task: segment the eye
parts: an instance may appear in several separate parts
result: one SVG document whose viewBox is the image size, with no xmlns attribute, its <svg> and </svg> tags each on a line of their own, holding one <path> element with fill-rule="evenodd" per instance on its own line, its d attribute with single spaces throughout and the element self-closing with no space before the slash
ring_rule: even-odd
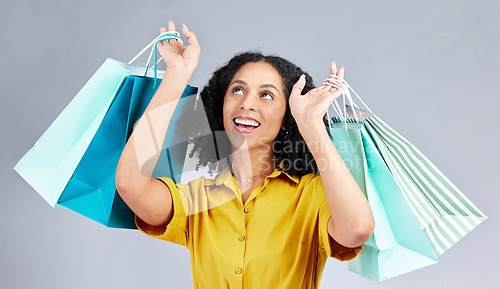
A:
<svg viewBox="0 0 500 289">
<path fill-rule="evenodd" d="M 243 94 L 243 89 L 242 91 L 241 87 L 237 87 L 233 88 L 233 93 L 236 94 Z"/>
<path fill-rule="evenodd" d="M 266 92 L 262 94 L 262 98 L 263 97 L 266 99 L 272 100 L 274 97 L 271 93 L 267 92 Z"/>
</svg>

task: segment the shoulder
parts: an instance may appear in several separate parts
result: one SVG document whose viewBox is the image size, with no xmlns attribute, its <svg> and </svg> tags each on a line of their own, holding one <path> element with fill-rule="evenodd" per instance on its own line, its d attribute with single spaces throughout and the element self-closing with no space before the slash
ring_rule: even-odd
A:
<svg viewBox="0 0 500 289">
<path fill-rule="evenodd" d="M 322 186 L 321 179 L 319 174 L 311 173 L 306 174 L 301 176 L 297 175 L 293 175 L 286 172 L 280 172 L 282 173 L 272 176 L 271 177 L 271 182 L 267 184 L 272 186 L 273 188 L 278 189 L 292 189 L 301 192 L 305 190 L 310 190 L 315 188 L 312 188 L 319 185 Z"/>
<path fill-rule="evenodd" d="M 300 178 L 299 187 L 302 194 L 313 195 L 314 195 L 313 199 L 316 199 L 319 204 L 323 203 L 324 199 L 326 200 L 324 192 L 324 189 L 322 181 L 320 174 L 312 173 L 310 173 L 305 175 Z"/>
<path fill-rule="evenodd" d="M 282 173 L 278 177 L 272 178 L 271 177 L 272 181 L 268 185 L 274 190 L 283 191 L 294 192 L 297 196 L 307 194 L 313 194 L 317 191 L 323 191 L 323 187 L 320 175 L 314 173 L 310 173 L 300 176 L 286 173 Z"/>
<path fill-rule="evenodd" d="M 322 185 L 320 175 L 315 173 L 308 173 L 308 174 L 301 176 L 299 180 L 299 185 L 306 187 L 307 186 L 308 187 L 320 184 Z"/>
</svg>

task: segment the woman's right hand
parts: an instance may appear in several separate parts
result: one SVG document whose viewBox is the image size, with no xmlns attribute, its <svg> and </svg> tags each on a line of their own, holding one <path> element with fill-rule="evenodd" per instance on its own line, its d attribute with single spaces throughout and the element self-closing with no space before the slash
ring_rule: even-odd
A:
<svg viewBox="0 0 500 289">
<path fill-rule="evenodd" d="M 183 45 L 181 42 L 174 39 L 162 41 L 158 43 L 157 47 L 167 66 L 167 69 L 185 69 L 188 73 L 193 73 L 198 64 L 200 53 L 200 47 L 195 34 L 184 25 L 183 24 L 182 32 L 189 42 L 188 46 Z M 169 20 L 168 27 L 168 31 L 165 27 L 161 27 L 160 34 L 169 31 L 175 31 L 175 23 Z"/>
</svg>

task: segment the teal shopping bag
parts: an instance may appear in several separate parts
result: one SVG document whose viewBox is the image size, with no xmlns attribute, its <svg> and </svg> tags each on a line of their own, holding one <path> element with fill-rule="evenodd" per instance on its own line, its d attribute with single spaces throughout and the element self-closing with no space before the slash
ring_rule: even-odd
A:
<svg viewBox="0 0 500 289">
<path fill-rule="evenodd" d="M 418 269 L 438 262 L 437 258 L 422 231 L 416 219 L 404 198 L 398 185 L 393 178 L 376 148 L 369 134 L 364 127 L 364 123 L 350 123 L 346 125 L 339 123 L 331 123 L 332 140 L 358 184 L 365 194 L 371 207 L 375 221 L 375 229 L 373 234 L 357 257 L 349 262 L 349 269 L 365 277 L 379 281 Z"/>
<path fill-rule="evenodd" d="M 97 131 L 111 104 L 120 91 L 129 76 L 134 75 L 154 76 L 154 80 L 164 72 L 156 70 L 156 57 L 155 61 L 155 69 L 148 72 L 147 67 L 151 59 L 151 55 L 145 68 L 130 64 L 151 47 L 155 48 L 158 42 L 169 39 L 180 39 L 178 34 L 164 33 L 156 38 L 140 52 L 128 64 L 108 58 L 100 67 L 50 126 L 15 166 L 14 170 L 44 198 L 51 206 L 60 207 L 57 202 L 81 159 Z"/>
<path fill-rule="evenodd" d="M 129 75 L 142 74 L 141 70 L 134 66 L 124 64 L 108 58 L 55 120 L 31 148 L 14 167 L 17 173 L 22 177 L 52 206 L 57 206 L 57 201 L 90 143 L 117 93 L 118 93 Z"/>
<path fill-rule="evenodd" d="M 359 146 L 358 132 L 347 128 L 355 125 L 359 126 L 366 165 L 364 183 L 357 182 L 365 192 L 375 217 L 375 230 L 371 239 L 367 242 L 357 258 L 349 262 L 349 269 L 365 276 L 379 281 L 432 264 L 442 254 L 487 218 L 430 160 L 411 143 L 374 114 L 347 82 L 340 77 L 333 75 L 323 84 L 342 89 L 343 112 L 336 99 L 331 105 L 338 116 L 330 119 L 328 111 L 327 115 L 331 122 L 329 128 L 334 136 L 334 142 L 346 142 L 355 147 Z M 353 100 L 351 90 L 367 110 L 361 109 Z M 353 154 L 341 152 L 346 164 L 351 160 Z M 350 170 L 360 180 L 359 170 Z M 354 134 L 349 140 L 345 137 Z"/>
<path fill-rule="evenodd" d="M 136 229 L 133 213 L 116 192 L 115 182 L 116 168 L 122 152 L 128 139 L 132 133 L 134 124 L 140 119 L 151 100 L 160 83 L 155 83 L 154 78 L 134 76 L 129 76 L 110 108 L 104 119 L 59 199 L 58 204 L 79 213 L 108 227 Z M 150 156 L 154 159 L 159 158 L 152 177 L 169 177 L 176 181 L 182 173 L 187 146 L 188 137 L 184 123 L 188 122 L 192 111 L 192 102 L 197 92 L 197 88 L 188 85 L 176 107 L 168 128 L 163 147 L 159 155 Z"/>
</svg>

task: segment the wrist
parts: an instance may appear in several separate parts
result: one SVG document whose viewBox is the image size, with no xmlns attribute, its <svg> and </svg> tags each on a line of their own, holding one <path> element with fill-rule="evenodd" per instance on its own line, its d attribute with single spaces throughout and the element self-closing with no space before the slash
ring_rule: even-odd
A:
<svg viewBox="0 0 500 289">
<path fill-rule="evenodd" d="M 172 79 L 176 81 L 177 82 L 183 82 L 188 83 L 194 71 L 194 69 L 187 69 L 183 67 L 179 66 L 171 65 L 172 66 L 167 66 L 167 68 L 165 71 L 163 78 L 166 79 Z"/>
<path fill-rule="evenodd" d="M 324 135 L 328 136 L 325 125 L 322 119 L 320 120 L 310 120 L 302 122 L 297 122 L 298 129 L 305 141 L 311 140 Z"/>
<path fill-rule="evenodd" d="M 307 130 L 311 130 L 324 129 L 325 127 L 325 123 L 324 125 L 323 119 L 308 119 L 306 120 L 296 120 L 297 125 L 299 129 L 300 130 L 304 130 L 302 131 L 307 132 Z"/>
<path fill-rule="evenodd" d="M 183 72 L 192 74 L 194 71 L 196 67 L 196 65 L 190 65 L 182 63 L 172 62 L 174 63 L 166 63 L 166 70 L 169 70 L 177 72 L 175 73 L 179 73 Z"/>
</svg>

